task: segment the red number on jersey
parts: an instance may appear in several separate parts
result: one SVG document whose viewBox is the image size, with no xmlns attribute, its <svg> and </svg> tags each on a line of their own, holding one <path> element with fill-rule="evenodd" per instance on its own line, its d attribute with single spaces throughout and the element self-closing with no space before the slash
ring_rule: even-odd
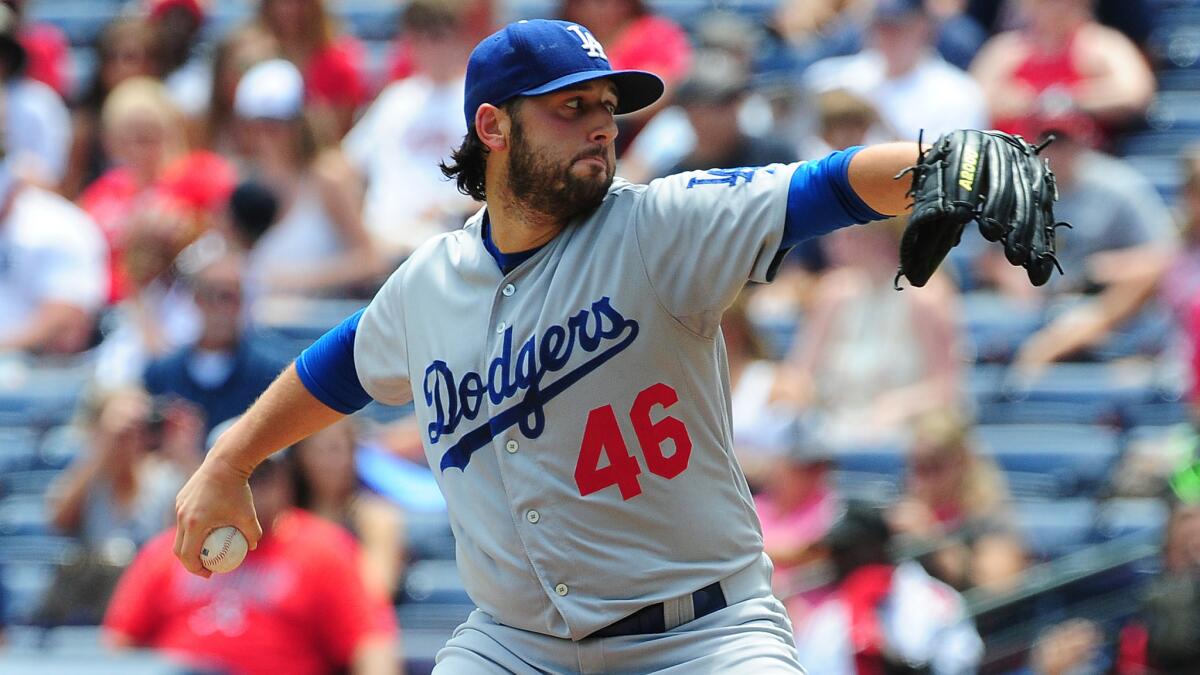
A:
<svg viewBox="0 0 1200 675">
<path fill-rule="evenodd" d="M 652 422 L 650 415 L 652 407 L 659 404 L 666 410 L 678 402 L 677 392 L 666 384 L 658 383 L 640 392 L 629 414 L 648 468 L 651 472 L 666 479 L 673 479 L 687 468 L 692 450 L 692 442 L 685 426 L 679 419 L 668 416 L 657 422 Z M 671 439 L 675 450 L 669 458 L 663 454 L 663 442 Z"/>
<path fill-rule="evenodd" d="M 637 477 L 642 471 L 635 457 L 631 455 L 621 435 L 615 414 L 610 404 L 592 410 L 588 416 L 575 473 L 575 477 L 581 496 L 586 496 L 612 485 L 618 485 L 623 499 L 628 500 L 640 494 L 641 488 Z M 600 467 L 601 453 L 608 458 L 608 466 Z"/>
<path fill-rule="evenodd" d="M 581 496 L 586 496 L 613 485 L 618 485 L 623 499 L 628 500 L 642 493 L 638 478 L 641 468 L 636 458 L 630 454 L 622 435 L 612 405 L 605 405 L 591 411 L 588 416 L 575 472 L 575 477 Z M 687 468 L 693 444 L 683 422 L 671 416 L 664 416 L 658 423 L 651 420 L 651 409 L 659 404 L 665 411 L 679 401 L 676 391 L 666 384 L 659 383 L 649 387 L 638 394 L 630 413 L 630 419 L 647 465 L 651 472 L 666 479 L 673 479 Z M 668 440 L 672 441 L 674 447 L 671 456 L 664 455 L 663 443 Z M 607 458 L 608 466 L 600 467 L 601 455 Z"/>
</svg>

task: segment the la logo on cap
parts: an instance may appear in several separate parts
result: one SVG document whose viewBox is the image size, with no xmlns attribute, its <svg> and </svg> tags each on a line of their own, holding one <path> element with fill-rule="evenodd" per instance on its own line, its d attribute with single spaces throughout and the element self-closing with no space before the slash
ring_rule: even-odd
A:
<svg viewBox="0 0 1200 675">
<path fill-rule="evenodd" d="M 609 60 L 601 44 L 588 30 L 581 26 L 577 25 L 570 25 L 565 28 L 569 31 L 575 33 L 577 37 L 581 40 L 581 47 L 593 58 L 599 57 L 605 60 Z"/>
</svg>

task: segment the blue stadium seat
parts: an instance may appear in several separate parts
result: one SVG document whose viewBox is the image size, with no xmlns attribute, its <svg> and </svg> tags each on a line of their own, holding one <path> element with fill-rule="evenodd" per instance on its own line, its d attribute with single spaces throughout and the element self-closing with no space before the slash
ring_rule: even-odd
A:
<svg viewBox="0 0 1200 675">
<path fill-rule="evenodd" d="M 31 2 L 28 9 L 29 19 L 51 23 L 62 29 L 71 45 L 78 46 L 91 45 L 101 31 L 119 12 L 122 4 L 121 0 L 54 0 L 50 2 Z"/>
<path fill-rule="evenodd" d="M 1092 533 L 1096 514 L 1096 505 L 1089 499 L 1069 499 L 1054 502 L 1052 506 L 1044 502 L 1016 502 L 1013 511 L 1017 526 L 1032 556 L 1041 560 L 1050 560 L 1079 549 L 1086 545 Z"/>
<path fill-rule="evenodd" d="M 1095 534 L 1100 540 L 1123 539 L 1135 539 L 1148 542 L 1158 542 L 1162 539 L 1169 514 L 1169 507 L 1160 499 L 1136 499 L 1130 498 L 1109 500 L 1100 504 L 1097 511 Z"/>
<path fill-rule="evenodd" d="M 1131 427 L 1152 425 L 1156 426 L 1188 423 L 1191 417 L 1191 410 L 1187 401 L 1179 400 L 1168 401 L 1158 400 L 1156 401 L 1134 402 L 1126 403 L 1120 407 L 1120 413 L 1126 426 Z"/>
<path fill-rule="evenodd" d="M 42 467 L 53 469 L 64 469 L 86 448 L 86 441 L 79 427 L 72 425 L 60 425 L 48 429 L 43 436 L 38 451 L 38 458 Z"/>
<path fill-rule="evenodd" d="M 904 448 L 886 446 L 877 448 L 865 448 L 840 451 L 835 455 L 835 463 L 838 470 L 842 472 L 852 472 L 888 476 L 899 476 L 904 472 L 905 458 Z"/>
<path fill-rule="evenodd" d="M 395 37 L 400 25 L 401 9 L 399 3 L 390 1 L 377 3 L 371 2 L 343 3 L 335 8 L 344 28 L 362 40 L 389 40 Z"/>
<path fill-rule="evenodd" d="M 1030 403 L 1025 401 L 983 400 L 976 403 L 975 418 L 978 423 L 985 424 L 1099 424 L 1112 425 L 1122 420 L 1121 408 L 1113 402 L 1099 401 L 1075 402 L 1046 402 Z"/>
<path fill-rule="evenodd" d="M 32 496 L 43 497 L 51 485 L 61 472 L 56 469 L 36 469 L 38 470 L 18 471 L 8 472 L 0 476 L 0 494 L 8 496 Z"/>
<path fill-rule="evenodd" d="M 464 621 L 474 609 L 474 605 L 410 603 L 399 605 L 397 613 L 399 622 L 402 628 L 401 637 L 406 668 L 405 672 L 409 675 L 428 675 L 432 670 L 436 654 L 452 635 L 455 628 Z"/>
<path fill-rule="evenodd" d="M 890 504 L 897 499 L 903 488 L 903 476 L 899 473 L 879 473 L 860 471 L 836 470 L 833 479 L 837 492 L 841 498 L 848 500 L 855 500 L 882 505 Z"/>
<path fill-rule="evenodd" d="M 983 451 L 990 456 L 1007 472 L 1015 474 L 1032 474 L 1052 477 L 1057 483 L 1059 496 L 1088 494 L 1101 486 L 1106 479 L 1120 452 L 1119 434 L 1110 429 L 1089 425 L 1074 425 L 1033 424 L 1029 425 L 977 425 L 975 432 L 983 447 Z"/>
<path fill-rule="evenodd" d="M 0 537 L 7 537 L 15 535 L 28 536 L 41 536 L 53 534 L 44 498 L 40 495 L 20 494 L 0 499 Z"/>
<path fill-rule="evenodd" d="M 1123 158 L 1131 167 L 1146 178 L 1156 189 L 1160 196 L 1169 202 L 1177 194 L 1183 179 L 1182 172 L 1178 158 L 1174 155 L 1150 154 L 1129 155 Z M 1190 124 L 1198 122 L 1195 120 L 1181 120 L 1175 117 L 1178 112 L 1162 111 L 1153 123 L 1161 128 L 1167 128 L 1185 122 Z"/>
<path fill-rule="evenodd" d="M 0 427 L 0 476 L 12 471 L 18 471 L 33 468 L 35 464 L 37 455 L 37 435 L 36 430 L 25 427 Z"/>
<path fill-rule="evenodd" d="M 6 618 L 12 623 L 24 622 L 37 606 L 46 590 L 53 581 L 57 568 L 78 553 L 79 545 L 69 538 L 52 536 L 2 536 L 0 540 L 0 582 L 4 587 L 4 595 L 8 597 L 7 607 L 3 608 Z"/>
<path fill-rule="evenodd" d="M 793 348 L 800 331 L 801 321 L 790 317 L 779 317 L 768 320 L 756 320 L 754 326 L 766 343 L 766 347 L 770 350 L 773 358 L 782 359 L 786 357 Z"/>
<path fill-rule="evenodd" d="M 1048 368 L 1032 382 L 1019 382 L 1013 377 L 1004 383 L 1006 399 L 1036 403 L 1047 402 L 1085 403 L 1098 402 L 1124 405 L 1154 400 L 1157 394 L 1153 369 L 1112 363 L 1062 363 Z"/>
<path fill-rule="evenodd" d="M 1194 68 L 1190 69 L 1180 69 L 1166 70 L 1157 73 L 1159 91 L 1193 91 L 1200 90 L 1200 69 Z"/>
<path fill-rule="evenodd" d="M 963 295 L 959 321 L 966 336 L 975 362 L 980 363 L 1008 363 L 1015 354 L 1020 345 L 1042 325 L 1044 321 L 1041 310 L 1023 303 L 1019 303 L 990 292 L 974 292 Z"/>
</svg>

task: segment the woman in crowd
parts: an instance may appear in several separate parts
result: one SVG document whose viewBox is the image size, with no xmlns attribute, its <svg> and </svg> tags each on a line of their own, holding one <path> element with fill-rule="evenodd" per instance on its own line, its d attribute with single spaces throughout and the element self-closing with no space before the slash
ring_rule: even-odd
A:
<svg viewBox="0 0 1200 675">
<path fill-rule="evenodd" d="M 253 24 L 232 30 L 215 45 L 212 65 L 212 93 L 203 132 L 204 146 L 227 157 L 236 157 L 245 153 L 244 144 L 237 137 L 233 106 L 238 83 L 246 72 L 256 64 L 279 56 L 278 44 L 273 36 L 260 26 Z"/>
<path fill-rule="evenodd" d="M 79 455 L 48 492 L 50 522 L 60 531 L 78 537 L 88 547 L 98 547 L 113 539 L 126 539 L 139 546 L 172 523 L 174 509 L 174 497 L 187 475 L 199 464 L 202 426 L 192 411 L 180 405 L 164 408 L 156 405 L 144 391 L 135 387 L 93 394 L 83 405 L 80 422 L 85 446 Z"/>
<path fill-rule="evenodd" d="M 806 323 L 790 361 L 798 387 L 808 391 L 808 405 L 823 417 L 824 432 L 832 444 L 843 446 L 896 442 L 904 436 L 908 422 L 923 411 L 956 405 L 959 397 L 959 338 L 953 320 L 958 295 L 945 278 L 936 275 L 920 292 L 897 293 L 893 286 L 903 219 L 895 219 L 868 227 L 850 228 L 831 234 L 821 242 L 833 266 L 817 284 L 811 318 Z"/>
<path fill-rule="evenodd" d="M 213 152 L 187 152 L 182 116 L 172 103 L 166 89 L 159 81 L 143 76 L 124 81 L 108 96 L 101 114 L 102 137 L 114 165 L 87 188 L 80 197 L 80 204 L 101 228 L 110 246 L 111 283 L 110 302 L 119 302 L 133 291 L 129 266 L 138 262 L 129 259 L 127 241 L 133 219 L 145 216 L 148 211 L 169 209 L 181 217 L 174 221 L 184 230 L 178 233 L 180 249 L 208 228 L 213 217 L 225 204 L 234 184 L 233 168 Z"/>
<path fill-rule="evenodd" d="M 250 270 L 248 284 L 251 305 L 265 296 L 294 296 L 313 297 L 333 293 L 341 295 L 370 292 L 383 269 L 370 244 L 361 216 L 361 188 L 342 152 L 327 142 L 316 121 L 304 111 L 304 84 L 299 70 L 287 60 L 275 59 L 256 64 L 242 79 L 236 91 L 234 109 L 247 144 L 244 173 L 266 185 L 279 199 L 279 216 L 249 251 Z"/>
<path fill-rule="evenodd" d="M 94 79 L 74 109 L 72 147 L 62 187 L 63 194 L 69 198 L 75 198 L 83 188 L 100 176 L 109 164 L 108 150 L 101 142 L 101 111 L 110 93 L 123 81 L 138 76 L 159 77 L 160 67 L 156 52 L 157 38 L 153 26 L 144 20 L 135 18 L 118 18 L 107 25 L 98 38 L 94 49 L 97 61 Z"/>
<path fill-rule="evenodd" d="M 351 128 L 357 109 L 367 102 L 369 94 L 364 75 L 365 48 L 354 37 L 340 31 L 323 0 L 260 0 L 258 24 L 276 39 L 282 56 L 290 61 L 303 73 L 308 103 L 323 116 L 327 116 L 337 139 Z"/>
<path fill-rule="evenodd" d="M 910 542 L 932 551 L 925 562 L 933 575 L 960 590 L 978 586 L 995 589 L 1010 587 L 1025 566 L 1023 545 L 1011 528 L 1007 518 L 1010 499 L 1004 478 L 995 464 L 975 452 L 966 422 L 956 414 L 941 411 L 924 414 L 915 424 L 915 437 L 906 457 L 907 471 L 904 493 L 890 511 L 890 524 L 897 533 L 908 537 Z"/>
<path fill-rule="evenodd" d="M 358 436 L 354 421 L 349 419 L 314 435 L 296 445 L 289 453 L 294 479 L 296 505 L 345 527 L 360 541 L 362 548 L 363 576 L 369 587 L 389 598 L 396 592 L 405 562 L 405 543 L 403 535 L 403 516 L 398 508 L 363 486 L 356 473 L 356 460 Z"/>
</svg>

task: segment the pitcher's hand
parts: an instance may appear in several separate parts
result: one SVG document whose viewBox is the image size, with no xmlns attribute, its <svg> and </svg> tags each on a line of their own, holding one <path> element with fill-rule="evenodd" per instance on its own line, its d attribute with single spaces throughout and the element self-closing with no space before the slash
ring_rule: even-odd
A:
<svg viewBox="0 0 1200 675">
<path fill-rule="evenodd" d="M 257 519 L 247 475 L 215 456 L 210 454 L 179 492 L 176 500 L 177 528 L 173 551 L 188 571 L 206 578 L 212 573 L 203 567 L 200 560 L 200 550 L 207 535 L 216 528 L 232 525 L 244 534 L 251 550 L 255 549 L 263 531 Z"/>
</svg>

